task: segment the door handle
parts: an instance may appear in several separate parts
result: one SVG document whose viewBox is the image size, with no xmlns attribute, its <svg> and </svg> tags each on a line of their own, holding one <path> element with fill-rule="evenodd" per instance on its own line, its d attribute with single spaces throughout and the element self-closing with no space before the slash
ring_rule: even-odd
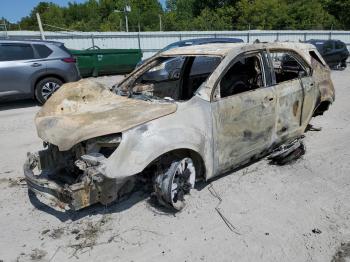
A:
<svg viewBox="0 0 350 262">
<path fill-rule="evenodd" d="M 266 96 L 263 101 L 262 104 L 264 107 L 268 107 L 272 102 L 274 99 L 274 97 L 272 97 Z"/>
<path fill-rule="evenodd" d="M 269 97 L 267 96 L 263 99 L 267 102 L 270 102 L 274 100 L 274 97 Z"/>
<path fill-rule="evenodd" d="M 34 63 L 30 65 L 33 67 L 38 67 L 42 65 L 43 64 L 38 63 Z"/>
</svg>

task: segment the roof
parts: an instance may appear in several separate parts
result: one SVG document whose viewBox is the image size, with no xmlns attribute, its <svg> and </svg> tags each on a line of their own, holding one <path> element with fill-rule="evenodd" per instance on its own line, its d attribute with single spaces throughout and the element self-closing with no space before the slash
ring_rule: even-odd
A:
<svg viewBox="0 0 350 262">
<path fill-rule="evenodd" d="M 172 44 L 169 45 L 178 44 L 182 44 L 191 43 L 192 45 L 197 44 L 214 43 L 224 42 L 231 43 L 236 43 L 243 42 L 243 40 L 239 38 L 195 38 L 193 39 L 187 39 L 172 43 Z"/>
<path fill-rule="evenodd" d="M 55 41 L 39 40 L 30 40 L 32 39 L 22 40 L 6 39 L 2 39 L 1 38 L 0 43 L 36 43 L 53 44 L 63 44 L 63 43 Z"/>
<path fill-rule="evenodd" d="M 311 44 L 294 42 L 275 42 L 273 43 L 258 43 L 254 44 L 244 43 L 227 43 L 209 44 L 190 46 L 180 47 L 165 51 L 160 53 L 159 56 L 189 55 L 202 55 L 225 56 L 232 52 L 244 51 L 248 51 L 260 49 L 267 49 L 265 48 L 274 49 L 280 49 L 278 48 L 297 50 L 304 49 L 312 49 L 316 48 Z"/>
</svg>

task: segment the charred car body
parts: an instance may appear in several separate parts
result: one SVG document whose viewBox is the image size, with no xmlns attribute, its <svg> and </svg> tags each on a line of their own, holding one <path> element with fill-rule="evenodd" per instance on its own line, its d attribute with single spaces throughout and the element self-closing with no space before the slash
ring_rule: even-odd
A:
<svg viewBox="0 0 350 262">
<path fill-rule="evenodd" d="M 185 197 L 199 178 L 207 180 L 241 165 L 268 154 L 281 145 L 289 143 L 302 135 L 312 117 L 323 113 L 334 100 L 334 89 L 330 77 L 330 70 L 313 45 L 297 43 L 262 43 L 258 44 L 217 44 L 178 48 L 161 53 L 134 71 L 115 88 L 111 90 L 89 80 L 66 84 L 53 95 L 38 113 L 35 120 L 38 134 L 46 148 L 38 153 L 28 155 L 24 170 L 29 189 L 38 194 L 43 194 L 74 209 L 79 209 L 98 202 L 108 204 L 133 189 L 136 181 L 151 182 L 159 201 L 178 210 L 184 207 Z"/>
</svg>

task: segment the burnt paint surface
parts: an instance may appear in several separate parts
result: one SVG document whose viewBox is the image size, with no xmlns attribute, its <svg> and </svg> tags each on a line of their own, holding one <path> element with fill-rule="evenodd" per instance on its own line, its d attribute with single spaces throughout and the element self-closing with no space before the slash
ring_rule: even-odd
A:
<svg viewBox="0 0 350 262">
<path fill-rule="evenodd" d="M 195 151 L 202 157 L 205 167 L 207 179 L 212 177 L 274 145 L 296 137 L 302 134 L 311 118 L 317 102 L 334 100 L 334 90 L 327 67 L 322 66 L 309 55 L 309 50 L 316 50 L 312 45 L 296 43 L 265 43 L 261 44 L 234 44 L 193 47 L 172 50 L 159 55 L 136 70 L 120 84 L 127 86 L 151 66 L 155 59 L 161 56 L 192 55 L 213 55 L 225 57 L 221 63 L 199 89 L 195 96 L 186 101 L 161 104 L 120 97 L 109 91 L 86 82 L 73 83 L 68 87 L 58 91 L 46 104 L 36 117 L 36 122 L 39 136 L 49 142 L 57 145 L 63 150 L 67 150 L 74 144 L 84 140 L 106 134 L 122 132 L 123 139 L 115 152 L 106 160 L 105 177 L 123 180 L 141 172 L 155 159 L 163 154 L 176 149 L 189 149 Z M 213 101 L 212 95 L 222 73 L 235 57 L 241 53 L 262 49 L 291 50 L 299 54 L 313 70 L 312 76 L 302 79 L 305 90 L 304 102 L 302 99 L 301 82 L 296 80 L 239 94 L 223 99 Z"/>
</svg>

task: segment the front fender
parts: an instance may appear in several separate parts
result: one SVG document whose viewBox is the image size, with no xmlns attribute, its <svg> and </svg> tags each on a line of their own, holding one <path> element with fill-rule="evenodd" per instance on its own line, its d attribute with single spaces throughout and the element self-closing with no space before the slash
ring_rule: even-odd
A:
<svg viewBox="0 0 350 262">
<path fill-rule="evenodd" d="M 178 149 L 189 149 L 198 153 L 202 158 L 205 165 L 206 175 L 211 174 L 213 164 L 212 141 L 212 129 L 210 109 L 205 103 L 204 100 L 200 101 L 195 99 L 184 105 L 179 105 L 177 112 L 151 121 L 123 132 L 121 143 L 112 155 L 108 158 L 106 171 L 106 175 L 114 178 L 118 177 L 122 178 L 140 173 L 152 162 L 160 156 L 171 151 Z"/>
<path fill-rule="evenodd" d="M 210 150 L 208 143 L 208 137 L 198 132 L 200 130 L 188 129 L 160 129 L 156 132 L 149 131 L 149 127 L 153 123 L 147 123 L 133 130 L 128 131 L 123 134 L 122 142 L 113 154 L 108 161 L 106 172 L 107 176 L 120 178 L 134 175 L 141 172 L 152 162 L 160 156 L 168 152 L 178 149 L 189 149 L 198 153 L 202 158 L 204 163 L 211 162 L 206 156 Z"/>
</svg>

